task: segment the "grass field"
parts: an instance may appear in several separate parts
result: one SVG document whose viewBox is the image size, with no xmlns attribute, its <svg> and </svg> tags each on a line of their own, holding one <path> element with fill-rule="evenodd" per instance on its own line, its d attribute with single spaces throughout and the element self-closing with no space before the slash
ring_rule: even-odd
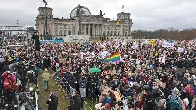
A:
<svg viewBox="0 0 196 110">
<path fill-rule="evenodd" d="M 58 98 L 58 110 L 68 110 L 68 107 L 69 103 L 67 99 L 65 97 L 65 92 L 61 91 L 63 90 L 58 90 L 61 88 L 57 86 L 59 85 L 57 84 L 56 83 L 56 82 L 52 76 L 52 71 L 49 71 L 51 75 L 49 82 L 49 87 L 48 91 L 45 91 L 44 88 L 44 83 L 42 77 L 42 73 L 45 71 L 41 71 L 39 75 L 39 79 L 38 81 L 40 94 L 39 95 L 39 102 L 38 102 L 41 109 L 42 110 L 47 110 L 48 108 L 47 109 L 48 105 L 47 106 L 46 102 L 50 94 L 50 92 L 55 92 Z"/>
<path fill-rule="evenodd" d="M 69 101 L 66 97 L 65 99 L 66 92 L 65 92 L 61 89 L 60 91 L 60 88 L 52 76 L 53 72 L 54 71 L 49 71 L 49 72 L 51 75 L 49 82 L 49 87 L 48 91 L 45 91 L 44 88 L 44 82 L 42 78 L 42 74 L 44 71 L 42 70 L 39 75 L 39 81 L 38 79 L 39 83 L 38 81 L 39 87 L 39 92 L 40 90 L 39 95 L 39 106 L 41 109 L 42 110 L 47 110 L 48 104 L 47 106 L 46 102 L 50 94 L 50 92 L 55 92 L 58 98 L 58 110 L 68 110 Z M 97 102 L 86 99 L 84 104 L 84 108 L 87 110 L 94 110 L 94 107 Z"/>
</svg>

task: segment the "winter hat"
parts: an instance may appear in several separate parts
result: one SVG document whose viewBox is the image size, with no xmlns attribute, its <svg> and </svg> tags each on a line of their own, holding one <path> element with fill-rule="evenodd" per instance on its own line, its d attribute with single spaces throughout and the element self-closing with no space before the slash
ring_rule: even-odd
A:
<svg viewBox="0 0 196 110">
<path fill-rule="evenodd" d="M 7 71 L 8 74 L 11 74 L 11 71 Z"/>
<path fill-rule="evenodd" d="M 192 75 L 193 79 L 196 80 L 196 76 L 194 75 Z"/>
<path fill-rule="evenodd" d="M 108 75 L 107 74 L 106 79 L 110 79 L 110 76 Z"/>
<path fill-rule="evenodd" d="M 45 72 L 49 72 L 48 71 L 45 67 Z"/>
<path fill-rule="evenodd" d="M 187 107 L 189 105 L 189 101 L 188 98 L 183 99 L 183 100 L 185 103 Z"/>
<path fill-rule="evenodd" d="M 95 105 L 95 109 L 97 110 L 101 109 L 102 103 L 99 103 Z"/>
<path fill-rule="evenodd" d="M 55 96 L 56 95 L 55 92 L 51 92 L 50 95 L 51 96 Z"/>
<path fill-rule="evenodd" d="M 179 89 L 175 88 L 171 91 L 176 95 L 178 94 L 178 90 Z"/>
<path fill-rule="evenodd" d="M 105 106 L 105 108 L 110 109 L 111 105 L 108 103 L 106 103 Z"/>
</svg>

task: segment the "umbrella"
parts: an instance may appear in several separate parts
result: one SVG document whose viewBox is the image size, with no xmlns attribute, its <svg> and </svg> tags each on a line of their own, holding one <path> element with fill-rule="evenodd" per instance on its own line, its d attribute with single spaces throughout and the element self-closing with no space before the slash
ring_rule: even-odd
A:
<svg viewBox="0 0 196 110">
<path fill-rule="evenodd" d="M 98 68 L 89 68 L 89 72 L 93 73 L 96 72 L 100 72 L 102 71 Z"/>
<path fill-rule="evenodd" d="M 158 84 L 160 81 L 159 79 L 155 79 L 155 80 Z"/>
<path fill-rule="evenodd" d="M 139 90 L 140 88 L 141 90 L 141 85 L 137 84 L 139 83 L 134 83 L 133 86 L 134 88 Z"/>
<path fill-rule="evenodd" d="M 147 85 L 144 85 L 143 88 L 145 90 L 149 90 L 151 88 Z"/>
</svg>

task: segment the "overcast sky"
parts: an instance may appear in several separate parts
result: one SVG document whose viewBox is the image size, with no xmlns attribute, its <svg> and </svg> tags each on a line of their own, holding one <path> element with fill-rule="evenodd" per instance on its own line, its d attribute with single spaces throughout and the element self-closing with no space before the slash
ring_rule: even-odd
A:
<svg viewBox="0 0 196 110">
<path fill-rule="evenodd" d="M 127 12 L 131 13 L 131 17 L 133 21 L 133 29 L 144 29 L 149 30 L 162 29 L 166 29 L 172 27 L 179 29 L 189 28 L 191 27 L 196 28 L 196 0 L 46 0 L 49 7 L 53 8 L 53 13 L 54 17 L 60 17 L 68 18 L 70 14 L 71 10 L 79 4 L 88 7 L 92 14 L 99 14 L 99 10 L 102 10 L 105 15 L 104 17 L 108 17 L 112 19 L 116 19 L 117 13 L 122 12 Z M 38 13 L 38 7 L 44 6 L 43 0 L 0 0 L 0 25 L 15 25 L 18 18 L 20 25 L 33 25 L 34 27 L 36 17 Z M 124 4 L 124 9 L 121 8 Z"/>
</svg>

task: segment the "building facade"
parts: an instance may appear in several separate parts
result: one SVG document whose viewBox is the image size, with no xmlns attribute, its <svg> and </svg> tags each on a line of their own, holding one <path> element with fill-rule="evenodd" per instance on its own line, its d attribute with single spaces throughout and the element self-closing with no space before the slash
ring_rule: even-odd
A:
<svg viewBox="0 0 196 110">
<path fill-rule="evenodd" d="M 42 40 L 44 34 L 44 30 L 46 26 L 45 24 L 47 24 L 47 30 L 50 35 L 56 38 L 63 38 L 67 36 L 74 35 L 88 35 L 90 39 L 95 39 L 97 40 L 104 37 L 104 38 L 113 39 L 119 39 L 123 38 L 127 39 L 131 37 L 131 29 L 133 22 L 132 24 L 132 19 L 130 19 L 130 13 L 126 13 L 122 12 L 117 14 L 117 20 L 111 20 L 108 18 L 104 18 L 101 9 L 99 14 L 97 15 L 91 15 L 91 13 L 88 8 L 82 6 L 81 11 L 79 16 L 77 15 L 78 11 L 77 12 L 78 7 L 74 8 L 71 13 L 69 19 L 59 18 L 54 18 L 52 12 L 53 9 L 48 7 L 39 7 L 38 9 L 39 13 L 37 17 L 36 18 L 36 23 L 35 25 L 41 37 Z M 45 23 L 46 18 L 47 16 L 47 23 Z"/>
</svg>

